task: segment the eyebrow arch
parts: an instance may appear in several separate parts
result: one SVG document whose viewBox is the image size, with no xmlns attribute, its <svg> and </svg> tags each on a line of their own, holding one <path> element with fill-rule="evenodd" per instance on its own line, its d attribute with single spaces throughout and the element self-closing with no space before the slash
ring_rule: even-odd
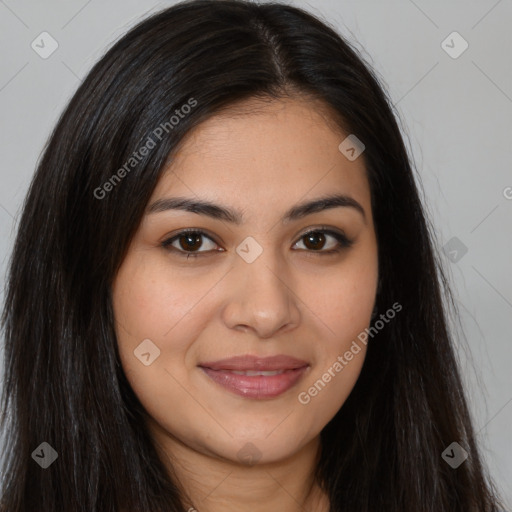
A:
<svg viewBox="0 0 512 512">
<path fill-rule="evenodd" d="M 243 221 L 243 212 L 216 204 L 206 200 L 199 200 L 182 197 L 170 197 L 156 200 L 147 209 L 147 214 L 162 212 L 168 210 L 182 210 L 202 215 L 240 225 Z M 341 207 L 349 207 L 354 209 L 360 213 L 366 224 L 366 216 L 365 211 L 361 204 L 351 197 L 343 194 L 335 194 L 322 197 L 295 205 L 285 213 L 282 220 L 285 223 L 300 219 L 308 215 L 329 209 Z"/>
</svg>

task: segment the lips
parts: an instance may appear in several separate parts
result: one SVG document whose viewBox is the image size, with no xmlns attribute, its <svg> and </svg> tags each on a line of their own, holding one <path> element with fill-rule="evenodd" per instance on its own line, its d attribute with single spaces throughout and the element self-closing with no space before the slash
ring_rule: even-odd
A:
<svg viewBox="0 0 512 512">
<path fill-rule="evenodd" d="M 216 361 L 200 363 L 198 366 L 212 369 L 213 370 L 251 371 L 266 371 L 291 370 L 303 367 L 308 365 L 307 361 L 301 360 L 290 356 L 280 355 L 262 358 L 250 355 L 244 355 Z"/>
<path fill-rule="evenodd" d="M 277 397 L 295 385 L 309 368 L 309 364 L 303 360 L 284 355 L 261 358 L 255 356 L 245 355 L 217 361 L 201 363 L 198 365 L 209 378 L 229 391 L 240 396 L 257 399 L 265 399 Z"/>
</svg>

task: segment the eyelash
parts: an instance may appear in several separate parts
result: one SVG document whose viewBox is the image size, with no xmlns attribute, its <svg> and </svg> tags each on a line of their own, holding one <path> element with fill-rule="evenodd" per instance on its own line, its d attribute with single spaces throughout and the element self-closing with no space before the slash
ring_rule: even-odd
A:
<svg viewBox="0 0 512 512">
<path fill-rule="evenodd" d="M 340 244 L 338 248 L 325 251 L 320 250 L 316 251 L 312 250 L 305 250 L 316 255 L 334 255 L 339 253 L 344 249 L 350 248 L 353 245 L 354 241 L 347 238 L 344 234 L 331 230 L 326 227 L 319 227 L 302 234 L 299 240 L 311 234 L 317 233 L 321 233 L 333 236 L 338 242 Z M 212 251 L 190 252 L 186 252 L 171 246 L 171 244 L 181 236 L 187 234 L 203 235 L 215 243 L 217 243 L 206 233 L 200 229 L 190 228 L 181 231 L 172 237 L 161 242 L 161 246 L 168 251 L 176 252 L 179 256 L 188 258 L 190 257 L 195 258 L 209 255 Z"/>
</svg>

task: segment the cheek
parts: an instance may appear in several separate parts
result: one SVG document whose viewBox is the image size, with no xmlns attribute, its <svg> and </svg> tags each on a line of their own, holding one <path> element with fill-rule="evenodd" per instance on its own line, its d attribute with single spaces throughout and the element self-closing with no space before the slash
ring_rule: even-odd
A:
<svg viewBox="0 0 512 512">
<path fill-rule="evenodd" d="M 208 282 L 202 283 L 198 280 L 185 280 L 176 272 L 162 266 L 158 261 L 144 262 L 141 256 L 131 258 L 124 262 L 117 276 L 113 291 L 113 304 L 115 317 L 118 325 L 119 343 L 124 350 L 132 349 L 144 339 L 149 338 L 160 344 L 165 340 L 167 345 L 175 337 L 172 330 L 181 328 L 188 315 L 193 314 L 198 298 L 206 294 L 208 290 Z"/>
<path fill-rule="evenodd" d="M 177 301 L 176 296 L 167 292 L 166 283 L 162 279 L 163 273 L 155 267 L 145 264 L 128 261 L 123 264 L 116 279 L 113 294 L 113 301 L 116 318 L 122 325 L 131 327 L 130 332 L 134 334 L 142 334 L 147 336 L 149 332 L 165 329 L 165 323 L 170 328 L 174 316 L 179 314 L 180 308 L 185 308 L 186 300 Z M 184 300 L 184 295 L 179 297 Z"/>
<path fill-rule="evenodd" d="M 194 352 L 190 350 L 206 327 L 209 317 L 204 305 L 217 280 L 205 274 L 204 278 L 188 278 L 182 270 L 170 268 L 156 258 L 144 260 L 144 252 L 130 254 L 121 267 L 113 288 L 113 307 L 116 320 L 116 330 L 118 346 L 122 367 L 131 387 L 151 416 L 160 417 L 173 404 L 185 404 L 190 402 L 188 379 Z M 145 366 L 144 358 L 149 359 L 149 364 Z M 137 357 L 149 352 L 150 356 Z"/>
<path fill-rule="evenodd" d="M 316 411 L 318 425 L 327 423 L 336 413 L 343 404 L 352 390 L 358 378 L 365 359 L 367 335 L 366 330 L 370 324 L 375 301 L 378 278 L 378 263 L 376 250 L 359 251 L 327 279 L 318 286 L 313 293 L 308 294 L 308 304 L 313 305 L 313 311 L 317 320 L 317 332 L 323 332 L 322 341 L 316 348 L 316 364 L 314 370 L 307 381 L 301 388 L 302 394 L 299 398 L 299 403 L 303 404 L 307 409 Z"/>
<path fill-rule="evenodd" d="M 308 303 L 312 305 L 317 316 L 325 325 L 334 340 L 346 339 L 357 334 L 369 324 L 374 305 L 376 288 L 376 277 L 365 275 L 360 275 L 358 280 L 356 275 L 338 279 L 334 283 L 330 282 L 318 292 L 308 294 Z"/>
<path fill-rule="evenodd" d="M 324 278 L 314 289 L 310 284 L 306 295 L 308 305 L 311 305 L 313 311 L 324 326 L 327 333 L 327 347 L 330 352 L 334 350 L 341 350 L 362 332 L 369 325 L 375 302 L 378 278 L 378 261 L 376 251 L 371 247 L 366 251 L 354 252 L 346 262 Z"/>
<path fill-rule="evenodd" d="M 123 370 L 132 389 L 151 418 L 155 418 L 164 422 L 173 404 L 188 404 L 191 398 L 180 383 L 186 381 L 185 355 L 189 347 L 189 342 L 194 336 L 190 319 L 194 317 L 193 310 L 199 291 L 186 286 L 181 287 L 179 277 L 167 275 L 165 280 L 161 278 L 165 274 L 158 262 L 151 264 L 138 258 L 136 253 L 132 253 L 124 262 L 115 281 L 112 294 L 114 314 L 116 319 L 116 331 L 119 353 Z M 176 333 L 186 331 L 187 336 L 177 336 Z"/>
<path fill-rule="evenodd" d="M 343 405 L 358 380 L 367 350 L 364 334 L 370 323 L 375 297 L 377 276 L 368 271 L 365 275 L 354 275 L 344 280 L 338 280 L 335 288 L 311 298 L 321 319 L 317 332 L 321 330 L 324 334 L 315 349 L 316 363 L 310 376 L 299 389 L 298 402 L 305 408 L 304 412 L 314 417 L 310 430 L 314 432 L 321 430 L 334 416 Z M 352 280 L 359 276 L 358 282 Z"/>
<path fill-rule="evenodd" d="M 150 265 L 141 260 L 142 256 L 132 253 L 125 261 L 121 267 L 115 281 L 112 294 L 114 314 L 116 321 L 116 332 L 120 356 L 125 374 L 130 375 L 134 381 L 146 374 L 148 369 L 152 369 L 151 375 L 155 376 L 155 369 L 161 365 L 165 353 L 162 341 L 165 332 L 172 331 L 173 326 L 186 314 L 187 302 L 182 294 L 179 300 L 168 292 L 167 285 L 161 280 L 162 272 L 157 265 Z M 146 367 L 136 354 L 142 345 L 148 349 L 141 353 L 150 353 L 149 360 L 151 364 Z"/>
</svg>

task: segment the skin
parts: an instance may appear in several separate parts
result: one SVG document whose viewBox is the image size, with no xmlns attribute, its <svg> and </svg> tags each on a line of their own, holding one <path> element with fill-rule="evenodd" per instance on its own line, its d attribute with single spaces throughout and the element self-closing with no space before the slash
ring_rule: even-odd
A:
<svg viewBox="0 0 512 512">
<path fill-rule="evenodd" d="M 246 101 L 236 110 L 226 111 L 202 123 L 184 139 L 179 151 L 158 182 L 148 205 L 159 199 L 174 196 L 206 199 L 242 211 L 244 221 L 239 225 L 190 212 L 173 210 L 145 214 L 113 285 L 113 301 L 120 356 L 128 381 L 146 410 L 148 427 L 163 458 L 181 489 L 192 498 L 185 502 L 201 512 L 234 511 L 328 511 L 328 499 L 312 478 L 320 447 L 320 432 L 342 406 L 358 379 L 367 348 L 360 342 L 361 351 L 306 404 L 299 403 L 298 394 L 308 390 L 348 349 L 370 323 L 378 284 L 378 252 L 363 156 L 350 162 L 337 148 L 346 135 L 336 128 L 315 101 L 291 98 L 278 101 Z M 265 356 L 284 354 L 306 360 L 310 366 L 298 384 L 278 397 L 260 400 L 238 396 L 210 380 L 197 363 L 246 354 Z M 295 204 L 334 193 L 347 194 L 363 206 L 365 217 L 353 207 L 338 207 L 314 213 L 288 223 L 280 222 L 284 212 Z M 323 225 L 345 233 L 354 243 L 333 256 L 324 253 L 339 246 L 337 240 L 323 231 L 325 238 L 309 243 L 303 233 Z M 203 256 L 188 259 L 160 245 L 186 227 L 208 231 L 197 244 L 176 238 L 172 244 L 176 251 L 202 252 Z M 160 355 L 147 367 L 133 353 L 143 339 L 149 339 L 160 349 Z M 250 235 L 264 251 L 250 264 L 235 250 Z M 244 463 L 237 454 L 244 448 L 259 455 L 257 463 Z"/>
</svg>

